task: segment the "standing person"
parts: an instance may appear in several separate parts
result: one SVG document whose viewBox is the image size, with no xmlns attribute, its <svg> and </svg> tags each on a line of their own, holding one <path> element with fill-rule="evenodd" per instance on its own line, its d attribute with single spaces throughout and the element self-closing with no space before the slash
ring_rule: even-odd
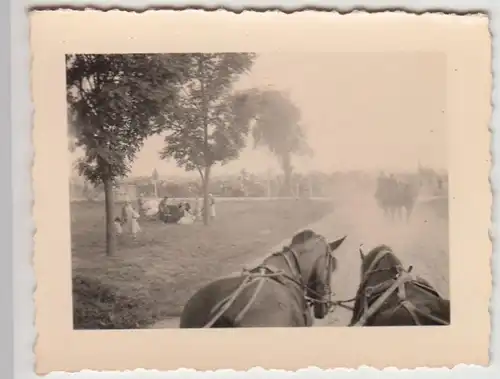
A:
<svg viewBox="0 0 500 379">
<path fill-rule="evenodd" d="M 122 226 L 122 219 L 121 221 L 120 217 L 116 217 L 114 221 L 115 231 L 118 236 L 122 234 L 123 231 Z"/>
<path fill-rule="evenodd" d="M 140 214 L 144 215 L 144 211 L 145 211 L 144 207 L 145 203 L 144 197 L 144 193 L 140 193 L 137 199 L 138 206 L 138 210 Z"/>
<path fill-rule="evenodd" d="M 186 203 L 182 204 L 182 202 L 179 207 L 182 213 L 182 217 L 177 221 L 178 224 L 187 225 L 193 224 L 194 222 L 194 216 L 191 214 L 190 209 L 190 203 Z"/>
<path fill-rule="evenodd" d="M 135 240 L 137 233 L 141 231 L 138 221 L 139 215 L 132 206 L 131 202 L 128 198 L 122 209 L 122 221 L 126 227 L 128 231 L 132 234 Z"/>
<path fill-rule="evenodd" d="M 167 222 L 168 222 L 169 213 L 168 204 L 169 199 L 168 196 L 164 196 L 164 197 L 160 202 L 158 208 L 158 212 L 160 220 L 166 223 Z"/>
<path fill-rule="evenodd" d="M 213 196 L 210 192 L 209 197 L 209 216 L 212 220 L 215 219 L 216 215 L 215 205 L 215 201 Z"/>
</svg>

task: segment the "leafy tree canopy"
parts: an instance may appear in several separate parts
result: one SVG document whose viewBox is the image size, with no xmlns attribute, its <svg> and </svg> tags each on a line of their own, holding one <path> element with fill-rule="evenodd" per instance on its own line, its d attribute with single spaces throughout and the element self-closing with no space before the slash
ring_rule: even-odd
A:
<svg viewBox="0 0 500 379">
<path fill-rule="evenodd" d="M 312 155 L 312 151 L 308 145 L 301 121 L 301 113 L 299 109 L 290 98 L 288 93 L 276 90 L 265 90 L 251 89 L 240 93 L 240 107 L 244 109 L 239 112 L 244 115 L 256 119 L 252 132 L 255 147 L 260 145 L 268 148 L 278 159 L 285 175 L 285 180 L 284 189 L 288 194 L 291 190 L 291 184 L 293 167 L 292 162 L 292 155 Z"/>
<path fill-rule="evenodd" d="M 251 68 L 256 55 L 248 53 L 220 53 L 216 54 L 190 54 L 190 60 L 189 69 L 186 75 L 187 79 L 181 91 L 174 111 L 170 113 L 167 122 L 168 131 L 165 138 L 165 148 L 159 153 L 162 159 L 169 157 L 174 158 L 179 166 L 183 167 L 187 170 L 198 170 L 203 179 L 203 169 L 218 163 L 224 164 L 238 157 L 240 151 L 244 146 L 252 117 L 246 113 L 247 109 L 240 104 L 246 100 L 244 96 L 232 92 L 232 85 L 237 79 Z"/>
<path fill-rule="evenodd" d="M 114 180 L 127 174 L 131 162 L 142 145 L 145 138 L 158 131 L 160 126 L 164 126 L 164 118 L 172 106 L 183 83 L 189 60 L 185 54 L 74 54 L 66 56 L 68 114 L 69 133 L 74 139 L 74 147 L 84 147 L 85 155 L 78 164 L 79 171 L 93 184 L 97 184 L 107 179 Z"/>
<path fill-rule="evenodd" d="M 287 93 L 275 90 L 262 91 L 258 99 L 259 103 L 257 123 L 253 129 L 252 133 L 255 145 L 265 145 L 273 153 L 277 155 L 290 154 L 310 154 L 311 152 L 307 144 L 303 127 L 300 122 L 301 120 L 301 112 L 289 97 Z"/>
</svg>

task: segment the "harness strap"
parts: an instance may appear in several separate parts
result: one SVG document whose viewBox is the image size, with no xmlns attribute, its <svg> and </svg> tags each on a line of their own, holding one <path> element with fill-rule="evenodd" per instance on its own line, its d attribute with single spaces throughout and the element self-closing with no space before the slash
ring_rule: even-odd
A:
<svg viewBox="0 0 500 379">
<path fill-rule="evenodd" d="M 219 309 L 209 322 L 202 327 L 204 328 L 208 328 L 212 327 L 215 323 L 229 308 L 234 302 L 244 289 L 247 288 L 251 279 L 251 276 L 247 276 L 237 289 L 233 293 L 216 304 L 212 310 L 215 311 L 218 307 Z"/>
<path fill-rule="evenodd" d="M 386 290 L 391 286 L 395 279 L 390 279 L 379 284 L 371 286 L 366 287 L 366 288 L 364 292 L 366 296 L 367 297 L 371 297 L 376 295 Z"/>
<path fill-rule="evenodd" d="M 238 314 L 235 318 L 234 321 L 235 323 L 239 323 L 252 305 L 260 292 L 263 286 L 266 279 L 265 277 L 262 277 L 258 279 L 258 283 L 257 287 L 252 296 L 245 306 Z"/>
<path fill-rule="evenodd" d="M 370 274 L 377 270 L 375 270 L 376 265 L 377 265 L 384 256 L 391 252 L 390 248 L 385 248 L 387 249 L 380 250 L 375 257 L 366 271 L 364 277 L 362 278 L 361 285 L 363 286 L 368 278 Z M 379 284 L 379 286 L 383 286 L 385 285 L 385 281 L 384 283 Z M 375 286 L 374 289 L 378 287 L 378 286 Z M 360 250 L 361 252 L 361 247 Z"/>
<path fill-rule="evenodd" d="M 441 296 L 437 291 L 435 288 L 431 287 L 427 284 L 422 282 L 422 278 L 421 280 L 418 276 L 413 283 L 414 285 L 415 283 L 415 287 L 421 290 L 429 292 L 433 294 L 437 297 L 441 298 Z"/>
<path fill-rule="evenodd" d="M 373 260 L 368 269 L 368 270 L 365 272 L 370 273 L 382 258 L 390 252 L 390 250 L 388 249 L 383 249 L 378 252 L 376 256 Z"/>
<path fill-rule="evenodd" d="M 398 290 L 397 294 L 400 301 L 397 307 L 393 310 L 392 314 L 402 307 L 410 314 L 416 325 L 422 325 L 418 315 L 430 319 L 435 322 L 442 325 L 448 325 L 449 323 L 427 312 L 425 312 L 419 309 L 410 301 L 406 297 L 406 283 L 410 282 L 417 285 L 416 287 L 423 291 L 427 290 L 427 286 L 420 287 L 411 276 L 408 272 L 404 272 L 406 278 L 396 286 L 396 284 L 401 277 L 396 280 L 393 283 L 381 297 L 384 297 L 384 301 L 396 290 Z M 362 320 L 358 321 L 355 326 L 363 325 L 382 305 L 381 303 L 376 309 L 370 310 L 371 313 L 367 317 L 363 317 L 363 324 L 359 324 Z M 365 309 L 367 309 L 367 297 L 365 296 Z M 372 305 L 375 306 L 378 302 L 378 301 Z M 372 295 L 376 293 L 377 292 L 373 292 Z"/>
<path fill-rule="evenodd" d="M 406 301 L 406 282 L 403 282 L 399 285 L 397 295 L 398 293 L 398 297 L 402 302 Z"/>
<path fill-rule="evenodd" d="M 393 283 L 386 292 L 383 293 L 366 311 L 361 317 L 353 326 L 360 326 L 364 325 L 371 316 L 377 311 L 378 311 L 383 304 L 401 284 L 412 279 L 410 273 L 403 271 L 399 276 Z"/>
<path fill-rule="evenodd" d="M 240 322 L 241 320 L 248 311 L 255 301 L 263 286 L 265 281 L 271 278 L 276 280 L 279 276 L 287 279 L 299 287 L 304 288 L 303 278 L 301 272 L 297 254 L 292 248 L 289 247 L 285 249 L 290 252 L 291 252 L 297 264 L 295 268 L 287 255 L 282 252 L 280 254 L 284 259 L 292 274 L 296 274 L 300 279 L 300 281 L 292 277 L 282 270 L 276 270 L 276 268 L 269 266 L 257 266 L 254 270 L 259 269 L 259 273 L 253 273 L 246 270 L 246 277 L 236 290 L 220 301 L 212 308 L 211 313 L 216 312 L 209 322 L 204 325 L 203 328 L 211 328 L 215 323 L 234 303 L 238 296 L 247 288 L 252 284 L 257 283 L 257 287 L 252 295 L 252 296 L 245 306 L 238 314 L 235 318 L 233 322 Z M 271 273 L 265 273 L 266 270 Z M 257 277 L 258 281 L 254 281 Z"/>
<path fill-rule="evenodd" d="M 412 306 L 414 312 L 421 315 L 421 316 L 426 317 L 442 325 L 449 325 L 449 323 L 445 321 L 440 318 L 433 315 L 429 313 L 421 311 L 412 304 L 410 305 Z"/>
<path fill-rule="evenodd" d="M 301 285 L 287 275 L 285 273 L 268 266 L 261 266 L 258 273 L 247 273 L 245 278 L 235 291 L 220 301 L 212 308 L 211 312 L 217 312 L 203 328 L 211 328 L 215 323 L 231 306 L 242 292 L 252 284 L 256 283 L 255 279 L 258 278 L 258 284 L 256 290 L 249 301 L 236 317 L 234 321 L 239 322 L 243 317 L 254 302 L 258 294 L 261 290 L 265 281 L 268 279 L 275 279 L 279 277 L 284 277 L 292 281 L 292 282 L 300 287 Z M 270 273 L 266 273 L 265 270 L 270 271 Z"/>
<path fill-rule="evenodd" d="M 416 313 L 415 312 L 417 308 L 409 301 L 407 300 L 403 300 L 401 303 L 401 307 L 405 308 L 411 316 L 416 325 L 421 325 L 420 321 Z"/>
<path fill-rule="evenodd" d="M 288 246 L 287 251 L 291 252 L 296 262 L 296 267 L 293 265 L 289 258 L 286 254 L 282 254 L 283 257 L 288 266 L 292 273 L 296 274 L 296 275 L 302 279 L 302 274 L 300 271 L 300 267 L 298 257 L 296 251 L 289 247 Z"/>
</svg>

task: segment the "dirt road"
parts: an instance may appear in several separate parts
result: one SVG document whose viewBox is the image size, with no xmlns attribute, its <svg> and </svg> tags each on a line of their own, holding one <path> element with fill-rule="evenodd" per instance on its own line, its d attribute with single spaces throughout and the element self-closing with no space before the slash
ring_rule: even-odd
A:
<svg viewBox="0 0 500 379">
<path fill-rule="evenodd" d="M 331 240 L 347 234 L 347 239 L 335 254 L 338 259 L 338 267 L 332 278 L 332 285 L 336 300 L 350 298 L 354 295 L 360 280 L 360 260 L 358 251 L 360 244 L 364 245 L 365 251 L 383 243 L 392 247 L 394 251 L 406 266 L 413 265 L 415 273 L 427 279 L 443 296 L 448 296 L 449 292 L 448 245 L 448 220 L 437 215 L 443 214 L 443 210 L 437 210 L 434 203 L 420 202 L 415 209 L 414 214 L 409 224 L 385 220 L 371 196 L 349 194 L 349 198 L 337 199 L 333 200 L 335 208 L 333 212 L 321 220 L 305 227 L 310 228 Z M 316 320 L 315 326 L 344 326 L 349 323 L 351 315 L 348 310 L 339 307 L 324 320 Z M 175 318 L 156 323 L 152 328 L 173 328 L 178 327 L 179 319 Z M 279 248 L 289 242 L 288 238 L 275 247 Z M 247 265 L 249 267 L 260 263 L 260 259 Z"/>
<path fill-rule="evenodd" d="M 364 252 L 382 243 L 392 246 L 394 251 L 406 266 L 413 265 L 414 273 L 427 279 L 443 296 L 448 296 L 449 292 L 448 249 L 448 221 L 437 216 L 438 212 L 426 203 L 419 203 L 409 224 L 402 222 L 393 222 L 385 220 L 371 198 L 359 198 L 354 202 L 346 203 L 335 212 L 324 218 L 322 223 L 318 223 L 316 231 L 327 236 L 334 236 L 344 233 L 348 234 L 348 238 L 336 254 L 339 263 L 337 269 L 332 278 L 332 287 L 337 299 L 347 299 L 354 296 L 360 281 L 360 267 L 359 246 L 363 244 Z M 341 326 L 349 324 L 351 312 L 343 308 L 338 307 L 327 319 L 316 322 L 316 326 L 331 325 Z"/>
</svg>

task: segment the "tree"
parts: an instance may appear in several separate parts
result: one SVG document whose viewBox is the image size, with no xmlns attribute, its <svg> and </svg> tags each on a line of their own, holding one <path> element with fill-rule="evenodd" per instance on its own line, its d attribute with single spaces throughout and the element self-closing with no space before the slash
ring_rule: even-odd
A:
<svg viewBox="0 0 500 379">
<path fill-rule="evenodd" d="M 158 172 L 156 168 L 154 168 L 152 174 L 151 178 L 156 181 L 159 180 L 159 176 Z"/>
<path fill-rule="evenodd" d="M 171 114 L 168 120 L 168 131 L 165 137 L 165 146 L 159 154 L 162 159 L 173 158 L 179 166 L 189 171 L 198 170 L 202 183 L 204 202 L 204 212 L 203 216 L 204 224 L 208 225 L 208 193 L 211 169 L 216 164 L 224 164 L 238 157 L 241 150 L 245 145 L 245 141 L 253 115 L 248 114 L 245 104 L 247 95 L 232 92 L 232 85 L 239 77 L 250 69 L 255 58 L 255 54 L 245 53 L 219 53 L 215 54 L 190 54 L 190 59 L 188 79 L 178 100 L 175 111 Z"/>
<path fill-rule="evenodd" d="M 164 125 L 164 118 L 182 84 L 186 61 L 184 54 L 111 54 L 107 55 L 95 54 L 66 55 L 68 115 L 69 132 L 74 141 L 70 146 L 83 148 L 86 154 L 78 163 L 79 173 L 94 185 L 103 184 L 105 195 L 106 229 L 107 255 L 114 255 L 116 248 L 115 234 L 113 229 L 114 207 L 113 186 L 129 172 L 131 163 L 146 138 L 159 130 L 159 125 Z"/>
<path fill-rule="evenodd" d="M 308 146 L 302 125 L 300 124 L 301 114 L 299 110 L 286 93 L 275 90 L 260 91 L 255 89 L 246 91 L 247 100 L 245 104 L 248 108 L 246 113 L 252 115 L 256 115 L 256 122 L 252 132 L 255 147 L 260 146 L 265 146 L 277 157 L 284 174 L 284 185 L 285 195 L 290 195 L 292 192 L 292 176 L 293 172 L 292 155 L 301 155 L 303 154 L 312 155 L 312 151 Z"/>
</svg>

